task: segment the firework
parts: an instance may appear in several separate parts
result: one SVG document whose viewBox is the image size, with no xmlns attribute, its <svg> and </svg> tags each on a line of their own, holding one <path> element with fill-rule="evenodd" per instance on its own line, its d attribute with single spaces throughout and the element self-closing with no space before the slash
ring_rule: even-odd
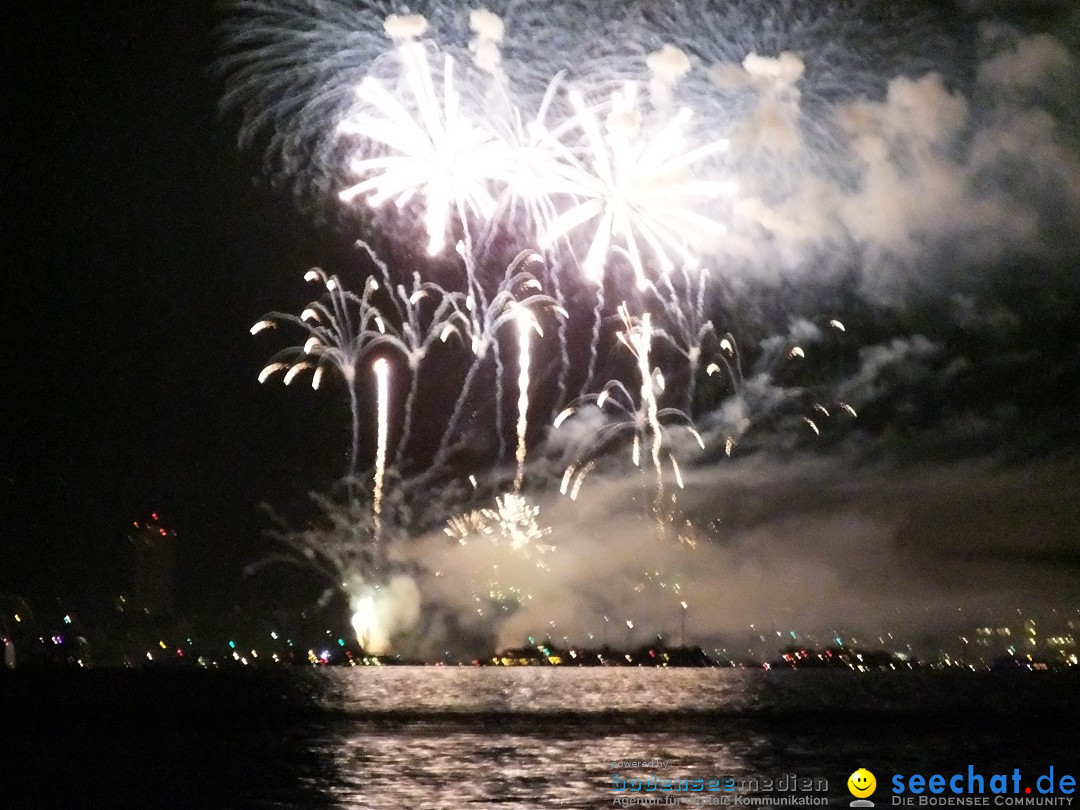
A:
<svg viewBox="0 0 1080 810">
<path fill-rule="evenodd" d="M 392 348 L 404 357 L 410 370 L 410 382 L 406 405 L 406 416 L 396 456 L 401 455 L 408 440 L 418 369 L 432 344 L 462 333 L 469 326 L 463 310 L 463 296 L 452 294 L 414 274 L 411 290 L 392 283 L 388 267 L 377 259 L 367 244 L 359 243 L 380 272 L 382 284 L 373 276 L 368 278 L 359 296 L 348 290 L 339 279 L 317 268 L 308 271 L 304 280 L 323 285 L 324 295 L 304 308 L 300 316 L 279 312 L 268 313 L 250 329 L 253 336 L 285 322 L 299 327 L 308 337 L 302 345 L 288 348 L 274 355 L 258 376 L 261 384 L 278 372 L 284 372 L 283 382 L 288 386 L 300 372 L 312 371 L 312 387 L 318 390 L 327 369 L 335 369 L 344 379 L 349 399 L 352 431 L 348 478 L 356 474 L 359 438 L 359 405 L 356 392 L 356 376 L 358 365 L 369 352 L 380 347 Z M 429 318 L 424 318 L 419 306 L 428 298 L 437 301 Z M 381 310 L 375 298 L 383 290 L 388 303 Z M 384 314 L 386 308 L 395 313 L 397 321 L 389 321 Z"/>
<path fill-rule="evenodd" d="M 739 376 L 734 337 L 729 333 L 719 337 L 712 321 L 706 317 L 706 291 L 708 284 L 708 272 L 703 267 L 695 273 L 685 266 L 680 273 L 667 274 L 650 286 L 650 292 L 659 304 L 664 317 L 663 324 L 653 328 L 655 336 L 664 340 L 687 360 L 687 379 L 684 410 L 688 415 L 693 413 L 694 402 L 699 369 L 704 357 L 711 359 L 714 355 L 728 369 L 733 391 L 737 389 Z M 707 374 L 712 375 L 720 370 L 720 366 L 713 362 L 706 367 Z"/>
<path fill-rule="evenodd" d="M 617 380 L 609 381 L 598 395 L 588 395 L 559 414 L 554 424 L 556 429 L 577 412 L 590 405 L 615 415 L 615 419 L 602 427 L 589 447 L 567 469 L 562 478 L 561 492 L 576 498 L 583 480 L 595 467 L 595 457 L 620 435 L 628 432 L 632 434 L 631 458 L 635 466 L 640 466 L 642 445 L 649 442 L 649 455 L 657 476 L 658 498 L 662 497 L 663 476 L 662 467 L 662 452 L 669 425 L 681 426 L 703 450 L 705 442 L 687 414 L 675 408 L 660 408 L 657 395 L 664 388 L 664 378 L 659 369 L 651 368 L 650 358 L 653 333 L 651 318 L 648 313 L 637 319 L 631 316 L 624 302 L 619 310 L 625 329 L 619 333 L 619 340 L 635 357 L 639 378 L 639 396 L 636 401 L 624 384 Z M 678 483 L 681 488 L 681 475 L 674 454 L 669 452 L 668 456 Z"/>
<path fill-rule="evenodd" d="M 465 227 L 467 215 L 484 220 L 494 213 L 498 203 L 488 187 L 491 182 L 507 175 L 508 150 L 491 132 L 463 111 L 461 97 L 454 85 L 454 59 L 444 55 L 441 82 L 433 75 L 427 50 L 421 43 L 405 42 L 397 48 L 408 93 L 409 107 L 374 77 L 365 77 L 356 91 L 360 108 L 339 125 L 339 133 L 361 139 L 360 154 L 350 161 L 351 174 L 365 178 L 338 194 L 344 203 L 363 196 L 373 208 L 391 201 L 399 208 L 405 208 L 417 194 L 423 198 L 423 218 L 428 238 L 428 253 L 435 254 L 444 249 L 451 216 L 458 216 Z M 381 148 L 382 154 L 369 154 Z"/>
<path fill-rule="evenodd" d="M 582 266 L 586 277 L 598 282 L 603 273 L 610 249 L 619 247 L 628 260 L 641 290 L 647 286 L 646 263 L 651 256 L 661 274 L 670 271 L 676 263 L 695 264 L 691 246 L 700 245 L 703 239 L 722 237 L 726 228 L 691 205 L 716 198 L 733 189 L 731 183 L 699 177 L 699 164 L 726 149 L 727 142 L 718 140 L 688 149 L 686 127 L 692 114 L 686 107 L 655 131 L 643 133 L 635 83 L 612 93 L 609 105 L 588 105 L 579 91 L 573 88 L 568 95 L 574 111 L 573 123 L 585 137 L 582 154 L 555 140 L 562 163 L 555 164 L 558 178 L 555 191 L 573 198 L 575 203 L 551 222 L 542 238 L 547 245 L 596 220 Z M 602 127 L 600 119 L 604 112 L 607 120 Z"/>
<path fill-rule="evenodd" d="M 516 466 L 514 485 L 514 492 L 519 494 L 523 483 L 526 454 L 526 436 L 528 428 L 529 382 L 530 344 L 531 333 L 539 328 L 532 313 L 524 307 L 518 307 L 516 317 L 519 347 L 518 404 Z"/>
<path fill-rule="evenodd" d="M 383 543 L 382 530 L 382 509 L 383 489 L 386 467 L 388 435 L 389 365 L 385 358 L 378 358 L 373 365 L 373 370 L 376 377 L 378 409 L 377 447 L 374 480 L 373 509 L 374 541 L 379 552 Z"/>
</svg>

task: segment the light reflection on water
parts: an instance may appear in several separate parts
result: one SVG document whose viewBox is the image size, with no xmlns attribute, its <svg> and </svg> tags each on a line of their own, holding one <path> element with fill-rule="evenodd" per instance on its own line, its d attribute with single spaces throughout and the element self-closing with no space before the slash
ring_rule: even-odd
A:
<svg viewBox="0 0 1080 810">
<path fill-rule="evenodd" d="M 720 670 L 620 668 L 482 667 L 388 667 L 384 668 L 341 668 L 325 670 L 325 686 L 319 698 L 327 708 L 349 711 L 397 711 L 402 710 L 471 712 L 590 712 L 647 710 L 748 709 L 758 690 L 746 686 L 758 682 L 754 673 Z"/>
<path fill-rule="evenodd" d="M 974 764 L 980 768 L 1044 768 L 1074 754 L 1068 723 L 1054 727 L 1053 716 L 1076 716 L 1076 679 L 1005 679 L 970 675 L 953 678 L 920 674 L 770 673 L 725 670 L 389 668 L 316 672 L 317 704 L 334 722 L 311 727 L 311 749 L 326 768 L 317 786 L 331 803 L 341 806 L 446 808 L 475 807 L 547 807 L 578 808 L 612 806 L 612 761 L 660 759 L 671 765 L 659 775 L 667 778 L 778 777 L 784 774 L 828 779 L 831 806 L 847 806 L 846 777 L 860 765 L 885 772 L 950 771 Z M 620 769 L 622 776 L 647 774 L 654 769 Z"/>
</svg>

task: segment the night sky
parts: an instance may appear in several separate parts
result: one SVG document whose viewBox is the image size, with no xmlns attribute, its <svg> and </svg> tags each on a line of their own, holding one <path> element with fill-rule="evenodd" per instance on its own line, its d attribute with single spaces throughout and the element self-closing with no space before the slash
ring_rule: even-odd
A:
<svg viewBox="0 0 1080 810">
<path fill-rule="evenodd" d="M 338 398 L 258 384 L 256 374 L 279 344 L 251 339 L 247 328 L 268 310 L 301 306 L 308 294 L 300 278 L 310 265 L 350 266 L 350 236 L 299 211 L 288 193 L 266 180 L 260 153 L 237 149 L 238 116 L 218 110 L 223 81 L 213 73 L 220 16 L 211 2 L 40 8 L 10 14 L 5 29 L 9 110 L 2 124 L 7 162 L 4 282 L 8 319 L 2 403 L 4 447 L 0 460 L 0 587 L 37 600 L 93 605 L 117 590 L 129 523 L 155 511 L 181 534 L 181 602 L 228 606 L 247 597 L 240 570 L 258 551 L 266 524 L 259 502 L 302 516 L 307 491 L 326 487 L 344 469 L 347 414 Z M 1080 155 L 1074 135 L 1035 143 L 1061 171 L 1033 177 L 1022 161 L 987 163 L 973 188 L 1014 187 L 1031 209 L 999 218 L 1013 224 L 1029 214 L 1037 221 L 1007 250 L 994 210 L 978 210 L 984 225 L 967 228 L 962 194 L 920 214 L 909 209 L 885 212 L 882 221 L 940 214 L 949 224 L 907 246 L 880 224 L 846 214 L 848 246 L 834 263 L 803 257 L 731 284 L 737 309 L 729 324 L 754 357 L 767 357 L 769 334 L 796 333 L 799 319 L 834 314 L 859 336 L 842 369 L 840 388 L 866 408 L 864 422 L 812 450 L 783 440 L 781 427 L 747 435 L 741 462 L 715 457 L 689 470 L 689 502 L 708 512 L 722 490 L 724 506 L 706 517 L 726 525 L 725 553 L 745 552 L 759 561 L 809 553 L 823 564 L 881 553 L 936 596 L 953 593 L 942 569 L 966 564 L 960 602 L 978 591 L 978 582 L 1030 582 L 1035 605 L 1051 603 L 1037 584 L 1051 571 L 1062 608 L 1080 601 L 1079 334 L 1075 312 L 1080 299 Z M 1065 68 L 1061 94 L 1041 106 L 1064 134 L 1076 123 L 1076 61 Z M 1076 60 L 1076 24 L 1051 3 L 1045 18 L 1011 15 L 1023 30 L 1059 32 Z M 998 133 L 1002 111 L 971 92 L 971 107 L 992 110 L 974 125 Z M 880 576 L 886 605 L 909 596 L 880 570 L 866 576 L 872 589 Z M 702 429 L 718 436 L 732 416 L 722 408 L 702 419 Z M 764 403 L 785 381 L 759 382 L 746 396 Z M 956 26 L 974 30 L 978 17 L 955 11 Z"/>
<path fill-rule="evenodd" d="M 210 2 L 178 6 L 40 9 L 11 16 L 5 35 L 13 45 L 4 133 L 9 164 L 5 285 L 12 330 L 6 357 L 1 583 L 4 587 L 38 596 L 103 596 L 92 583 L 110 578 L 110 563 L 123 553 L 127 525 L 156 511 L 185 538 L 185 563 L 203 569 L 211 597 L 237 572 L 238 550 L 261 530 L 256 504 L 341 469 L 320 459 L 320 436 L 289 431 L 297 414 L 274 404 L 254 379 L 266 352 L 246 335 L 251 322 L 273 306 L 302 294 L 300 276 L 309 265 L 333 257 L 332 237 L 309 228 L 288 197 L 265 188 L 258 156 L 243 155 L 235 148 L 235 127 L 217 109 L 220 85 L 210 73 L 217 51 L 214 29 L 219 21 Z"/>
</svg>

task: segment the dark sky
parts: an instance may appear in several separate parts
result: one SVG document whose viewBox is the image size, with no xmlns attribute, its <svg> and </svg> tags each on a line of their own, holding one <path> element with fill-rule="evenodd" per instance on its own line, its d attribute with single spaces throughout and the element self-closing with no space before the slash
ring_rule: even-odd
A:
<svg viewBox="0 0 1080 810">
<path fill-rule="evenodd" d="M 259 531 L 255 505 L 289 483 L 337 472 L 320 458 L 318 436 L 288 435 L 289 411 L 273 408 L 254 378 L 267 348 L 254 345 L 246 330 L 265 310 L 296 297 L 302 271 L 315 261 L 318 240 L 286 197 L 264 189 L 258 159 L 235 149 L 235 126 L 216 110 L 220 87 L 212 76 L 217 18 L 210 2 L 163 6 L 43 7 L 9 16 L 4 35 L 11 43 L 4 134 L 8 161 L 5 281 L 10 333 L 6 352 L 5 435 L 0 500 L 4 512 L 0 584 L 21 591 L 83 593 L 88 581 L 108 576 L 110 558 L 122 551 L 126 525 L 155 511 L 189 538 L 200 564 L 235 571 L 234 550 Z"/>
<path fill-rule="evenodd" d="M 348 239 L 297 211 L 290 197 L 265 181 L 260 155 L 236 149 L 237 118 L 218 111 L 221 83 L 210 70 L 218 53 L 213 3 L 63 7 L 48 4 L 7 16 L 8 112 L 2 126 L 7 160 L 4 285 L 9 314 L 2 395 L 4 447 L 0 462 L 0 587 L 36 597 L 99 600 L 109 594 L 128 523 L 155 511 L 184 538 L 183 570 L 189 599 L 201 592 L 225 605 L 243 589 L 239 575 L 266 524 L 256 505 L 264 500 L 288 512 L 343 470 L 346 414 L 334 398 L 258 385 L 255 375 L 275 346 L 251 339 L 246 331 L 264 312 L 303 303 L 302 271 L 313 264 L 348 264 Z M 1058 104 L 1075 96 L 1075 74 L 1060 98 L 1011 107 L 979 95 L 974 64 L 968 66 L 969 128 L 982 142 L 984 162 L 922 157 L 918 146 L 940 136 L 940 120 L 909 139 L 907 173 L 866 172 L 865 196 L 829 202 L 845 233 L 843 250 L 798 244 L 793 262 L 774 232 L 766 264 L 795 265 L 792 275 L 753 273 L 732 288 L 741 305 L 732 320 L 762 370 L 769 366 L 768 334 L 798 335 L 800 318 L 831 311 L 862 331 L 838 387 L 867 407 L 864 424 L 834 440 L 807 473 L 837 521 L 856 502 L 889 529 L 877 528 L 896 553 L 931 542 L 933 522 L 919 506 L 943 499 L 950 526 L 996 502 L 1022 535 L 1024 522 L 1007 504 L 1023 503 L 1046 518 L 1033 523 L 1040 535 L 1011 557 L 1008 542 L 983 545 L 968 538 L 939 541 L 983 561 L 1044 559 L 1077 577 L 1077 399 L 1077 201 L 1063 178 L 1079 166 L 1075 139 L 1031 137 L 1050 172 L 1039 179 L 1006 153 L 1027 112 L 1040 106 L 1063 127 L 1077 119 Z M 746 499 L 746 509 L 725 516 L 733 533 L 778 523 L 800 501 L 782 460 L 766 475 L 757 459 L 748 478 L 707 462 L 695 472 L 706 501 L 717 486 Z M 932 82 L 908 87 L 866 120 L 887 131 L 893 112 L 917 128 L 920 98 L 942 98 Z M 789 382 L 765 374 L 749 385 L 743 405 L 763 408 Z M 746 453 L 788 452 L 784 441 L 748 432 Z M 793 180 L 783 240 L 806 224 L 791 212 L 806 203 Z M 727 407 L 703 419 L 703 428 L 721 434 L 737 416 Z M 837 469 L 857 471 L 848 490 L 824 471 L 832 458 Z M 1020 250 L 996 246 L 1007 225 L 1016 226 Z M 986 474 L 966 490 L 964 458 Z M 979 193 L 980 208 L 964 193 L 949 196 L 961 179 Z M 913 189 L 904 180 L 942 176 L 946 183 Z M 916 555 L 918 572 L 933 570 L 937 556 Z M 833 537 L 837 558 L 862 553 Z M 1075 50 L 1075 24 L 1061 38 Z M 815 265 L 813 256 L 844 256 Z"/>
</svg>

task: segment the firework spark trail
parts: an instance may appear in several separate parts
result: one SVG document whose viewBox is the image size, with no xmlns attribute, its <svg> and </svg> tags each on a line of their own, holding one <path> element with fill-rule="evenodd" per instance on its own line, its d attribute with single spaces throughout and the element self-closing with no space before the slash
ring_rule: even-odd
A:
<svg viewBox="0 0 1080 810">
<path fill-rule="evenodd" d="M 497 210 L 489 221 L 499 227 L 490 227 L 477 252 L 481 258 L 507 227 L 516 226 L 525 239 L 532 241 L 537 233 L 543 233 L 559 212 L 551 193 L 560 186 L 554 176 L 559 159 L 556 149 L 556 136 L 562 129 L 549 127 L 548 117 L 562 87 L 564 73 L 560 72 L 550 82 L 535 115 L 526 122 L 523 113 L 505 91 L 500 93 L 494 106 L 503 112 L 492 117 L 491 124 L 504 146 L 506 158 L 502 174 L 498 179 L 501 185 Z"/>
<path fill-rule="evenodd" d="M 466 578 L 475 603 L 482 605 L 476 612 L 484 616 L 484 604 L 489 602 L 492 609 L 505 610 L 519 607 L 524 600 L 532 599 L 525 585 L 534 578 L 536 569 L 550 571 L 547 558 L 557 547 L 543 541 L 552 531 L 551 527 L 541 525 L 539 518 L 540 509 L 520 494 L 508 493 L 495 497 L 495 506 L 476 509 L 449 518 L 443 529 L 444 533 L 456 541 L 455 551 L 444 562 L 458 569 L 470 558 L 477 568 Z M 526 576 L 526 583 L 515 583 L 515 576 Z"/>
<path fill-rule="evenodd" d="M 379 568 L 385 555 L 383 550 L 384 542 L 382 528 L 382 512 L 383 490 L 386 467 L 389 426 L 389 364 L 385 358 L 379 358 L 372 364 L 377 384 L 378 418 L 377 427 L 377 447 L 374 479 L 373 502 L 373 515 L 374 537 Z"/>
<path fill-rule="evenodd" d="M 529 502 L 519 494 L 510 493 L 496 497 L 496 509 L 484 509 L 480 511 L 509 543 L 512 550 L 528 554 L 531 549 L 543 555 L 554 548 L 538 543 L 552 531 L 549 527 L 541 527 L 538 521 L 539 508 Z"/>
<path fill-rule="evenodd" d="M 732 333 L 727 333 L 720 340 L 720 352 L 718 356 L 723 365 L 714 362 L 709 364 L 706 370 L 708 376 L 725 372 L 728 381 L 734 391 L 738 391 L 743 385 L 742 359 Z"/>
<path fill-rule="evenodd" d="M 422 282 L 418 273 L 413 274 L 411 288 L 392 283 L 389 268 L 366 243 L 359 242 L 358 246 L 362 248 L 379 271 L 389 294 L 387 298 L 397 315 L 397 323 L 387 327 L 384 321 L 380 320 L 382 332 L 374 340 L 377 344 L 389 346 L 404 355 L 409 369 L 409 383 L 401 432 L 392 464 L 395 468 L 401 465 L 410 438 L 421 367 L 428 352 L 436 342 L 445 343 L 452 337 L 462 339 L 469 325 L 464 306 L 466 296 L 457 292 L 449 292 L 433 282 Z M 428 301 L 437 301 L 426 320 L 421 310 L 422 304 Z"/>
<path fill-rule="evenodd" d="M 533 241 L 535 233 L 542 233 L 559 213 L 551 194 L 556 156 L 551 148 L 547 117 L 561 87 L 564 73 L 560 72 L 548 84 L 535 116 L 529 121 L 524 120 L 522 110 L 511 100 L 504 86 L 499 85 L 498 106 L 506 112 L 494 118 L 493 122 L 508 150 L 507 173 L 500 178 L 503 184 L 498 209 L 481 232 L 475 251 L 480 266 L 497 249 L 508 228 L 515 227 L 526 241 Z M 564 404 L 571 364 L 567 336 L 568 318 L 561 318 L 556 328 L 561 363 L 552 415 Z M 565 312 L 566 301 L 558 263 L 562 257 L 553 251 L 550 256 L 552 271 L 547 274 L 558 307 Z"/>
<path fill-rule="evenodd" d="M 519 495 L 523 483 L 526 454 L 526 438 L 528 426 L 527 416 L 529 407 L 530 343 L 531 332 L 537 325 L 534 317 L 530 311 L 518 306 L 516 316 L 516 323 L 518 332 L 519 350 L 517 445 L 515 457 L 516 461 L 516 470 L 514 482 L 514 493 Z"/>
<path fill-rule="evenodd" d="M 558 318 L 556 329 L 556 337 L 559 349 L 560 366 L 556 382 L 555 395 L 549 417 L 549 421 L 553 419 L 557 413 L 566 403 L 569 376 L 571 367 L 567 331 L 569 324 L 569 317 Z M 561 281 L 559 268 L 555 267 L 548 276 L 557 306 L 565 313 L 568 306 Z"/>
<path fill-rule="evenodd" d="M 287 176 L 297 190 L 337 190 L 345 144 L 336 126 L 356 111 L 356 88 L 374 74 L 407 105 L 411 99 L 396 50 L 422 36 L 455 60 L 455 87 L 477 119 L 502 138 L 502 121 L 518 109 L 529 113 L 541 106 L 552 76 L 569 67 L 587 99 L 598 98 L 628 80 L 643 82 L 660 78 L 676 87 L 678 99 L 693 104 L 702 130 L 731 136 L 741 173 L 764 199 L 776 185 L 790 186 L 809 162 L 820 176 L 843 170 L 844 136 L 834 109 L 852 99 L 881 97 L 889 77 L 937 72 L 951 79 L 965 69 L 943 4 L 908 4 L 883 12 L 876 0 L 846 0 L 824 6 L 815 0 L 785 0 L 767 7 L 751 0 L 676 0 L 664 4 L 635 0 L 623 3 L 546 0 L 526 4 L 493 0 L 482 24 L 451 4 L 430 0 L 409 3 L 412 14 L 392 15 L 401 5 L 390 0 L 229 0 L 221 32 L 224 52 L 216 68 L 226 81 L 222 106 L 241 114 L 240 142 L 247 147 L 265 138 L 268 169 Z M 504 109 L 490 110 L 483 89 L 498 86 L 509 100 Z M 664 55 L 678 50 L 691 68 L 675 70 Z M 397 17 L 396 32 L 387 28 L 387 15 Z M 647 99 L 659 109 L 654 93 Z"/>
<path fill-rule="evenodd" d="M 359 361 L 375 346 L 393 347 L 407 359 L 409 374 L 404 423 L 390 462 L 389 356 L 376 361 L 379 424 L 373 490 L 350 490 L 351 499 L 372 496 L 370 535 L 340 555 L 300 543 L 293 550 L 319 560 L 349 596 L 358 636 L 367 644 L 381 635 L 379 582 L 385 573 L 383 490 L 387 489 L 386 529 L 397 517 L 390 505 L 395 470 L 405 461 L 423 361 L 431 342 L 455 334 L 472 345 L 473 357 L 428 474 L 441 474 L 458 456 L 478 376 L 494 350 L 497 462 L 505 460 L 511 348 L 499 328 L 515 319 L 519 360 L 514 488 L 481 513 L 482 533 L 514 551 L 537 545 L 537 511 L 523 497 L 530 385 L 538 390 L 529 326 L 540 326 L 527 304 L 561 306 L 572 300 L 593 315 L 585 381 L 577 401 L 592 402 L 605 421 L 567 467 L 561 490 L 576 499 L 588 474 L 603 467 L 600 455 L 631 433 L 635 465 L 647 455 L 657 474 L 657 516 L 664 491 L 663 456 L 669 457 L 676 486 L 683 478 L 668 436 L 672 420 L 702 442 L 691 424 L 699 366 L 727 377 L 741 400 L 742 358 L 731 334 L 717 335 L 705 311 L 702 232 L 721 233 L 726 222 L 723 173 L 739 171 L 765 213 L 773 213 L 807 177 L 833 182 L 821 165 L 801 166 L 835 115 L 806 115 L 828 95 L 819 88 L 834 81 L 839 98 L 863 92 L 843 88 L 851 71 L 833 71 L 836 49 L 811 71 L 812 48 L 800 48 L 792 29 L 827 39 L 829 26 L 816 26 L 813 0 L 786 0 L 762 13 L 773 39 L 734 24 L 721 36 L 707 26 L 749 15 L 750 1 L 675 0 L 661 8 L 643 1 L 510 4 L 497 0 L 496 11 L 511 13 L 504 37 L 501 19 L 474 9 L 470 61 L 452 8 L 435 0 L 417 0 L 413 7 L 425 14 L 387 18 L 392 49 L 377 29 L 380 12 L 390 12 L 391 0 L 233 0 L 237 9 L 261 17 L 249 40 L 234 30 L 232 47 L 248 48 L 227 104 L 257 104 L 278 93 L 275 110 L 244 111 L 248 133 L 293 127 L 285 108 L 301 110 L 300 132 L 288 131 L 296 157 L 336 185 L 337 159 L 349 149 L 353 185 L 341 194 L 383 207 L 376 220 L 393 219 L 394 206 L 403 210 L 402 226 L 417 218 L 433 254 L 459 237 L 466 246 L 464 292 L 448 292 L 413 277 L 412 287 L 393 283 L 388 269 L 358 297 L 344 293 L 336 279 L 323 277 L 327 297 L 295 320 L 310 334 L 303 348 L 274 358 L 259 380 L 281 371 L 287 384 L 309 369 L 316 388 L 325 370 L 336 367 L 346 380 L 354 423 L 349 477 L 356 473 L 359 418 L 355 380 Z M 605 308 L 627 265 L 640 289 L 651 289 L 658 305 L 633 320 L 624 304 L 622 341 L 635 354 L 635 368 L 590 396 L 603 344 Z M 512 262 L 499 289 L 489 274 L 508 245 L 533 244 L 533 234 L 543 236 L 554 301 L 510 280 L 521 268 Z M 292 23 L 334 15 L 335 37 L 348 30 L 347 5 L 361 45 L 345 54 L 346 66 L 320 50 L 327 28 Z M 665 341 L 688 361 L 689 383 L 681 393 L 664 391 Z M 800 388 L 815 399 L 799 428 L 820 432 L 815 419 L 832 416 L 834 403 L 853 417 L 855 409 Z M 565 319 L 557 325 L 561 365 L 555 405 L 562 406 L 572 366 Z M 617 34 L 598 38 L 577 23 L 591 13 Z M 538 59 L 522 60 L 523 46 L 539 34 L 561 47 L 532 47 Z M 574 88 L 546 80 L 566 63 L 574 66 Z M 294 32 L 267 32 L 274 4 Z M 254 75 L 264 55 L 277 73 L 269 85 Z M 574 267 L 595 290 L 595 304 L 579 295 Z M 647 66 L 654 75 L 649 95 L 636 96 Z M 703 132 L 729 135 L 733 149 L 721 159 L 724 143 Z M 797 399 L 783 383 L 772 386 L 786 404 Z M 773 144 L 756 136 L 774 116 Z M 678 102 L 693 102 L 698 130 Z M 666 398 L 685 403 L 685 412 L 660 406 Z M 750 225 L 784 236 L 759 216 Z M 671 76 L 660 76 L 656 64 L 668 60 Z M 794 166 L 788 185 L 773 182 Z M 683 379 L 678 358 L 671 381 Z M 775 145 L 778 130 L 791 141 Z M 851 0 L 846 9 L 874 1 Z M 731 212 L 748 219 L 744 206 Z"/>
<path fill-rule="evenodd" d="M 737 394 L 721 409 L 731 430 L 725 437 L 725 452 L 729 457 L 743 435 L 764 426 L 798 426 L 817 438 L 824 435 L 824 420 L 833 421 L 859 418 L 856 409 L 826 382 L 812 380 L 820 371 L 820 362 L 812 362 L 806 367 L 808 359 L 816 353 L 811 347 L 825 339 L 823 327 L 806 319 L 795 319 L 789 325 L 787 334 L 776 334 L 760 342 L 761 352 L 749 377 L 744 378 L 740 351 L 729 333 L 720 342 L 721 352 L 715 355 L 722 365 L 714 361 L 707 368 L 707 375 L 724 375 Z M 825 328 L 843 334 L 847 329 L 836 318 L 828 320 Z M 835 370 L 827 375 L 830 379 L 841 372 Z"/>
</svg>

